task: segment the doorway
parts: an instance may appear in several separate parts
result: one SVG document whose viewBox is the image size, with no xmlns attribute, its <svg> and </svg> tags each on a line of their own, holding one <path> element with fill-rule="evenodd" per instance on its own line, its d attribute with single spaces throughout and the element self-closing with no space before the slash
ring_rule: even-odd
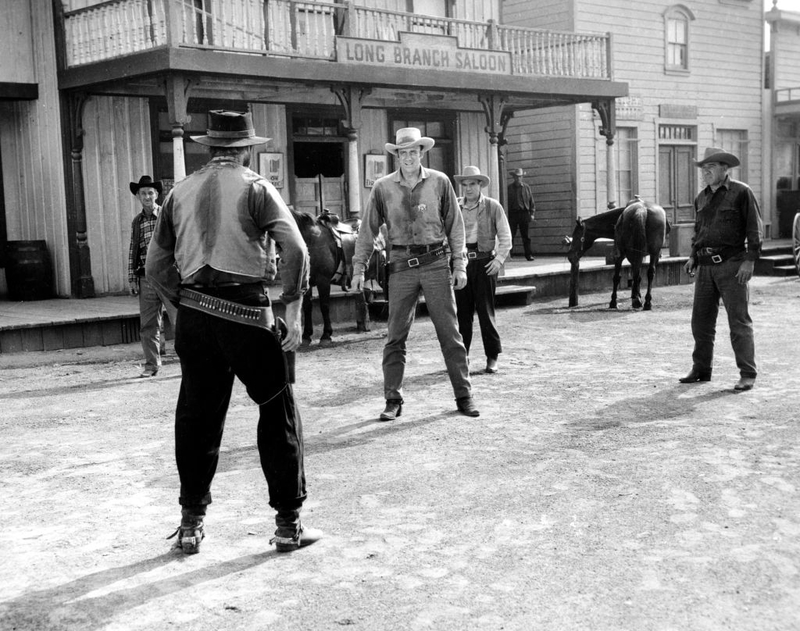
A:
<svg viewBox="0 0 800 631">
<path fill-rule="evenodd" d="M 345 171 L 345 145 L 347 138 L 341 132 L 338 118 L 311 114 L 293 113 L 292 118 L 293 141 L 292 178 L 292 198 L 295 209 L 318 215 L 323 209 L 327 209 L 343 218 L 347 217 Z"/>
<path fill-rule="evenodd" d="M 658 202 L 664 209 L 671 224 L 688 223 L 694 222 L 694 201 L 696 194 L 697 170 L 694 164 L 695 146 L 679 145 L 659 145 L 659 197 Z"/>
</svg>

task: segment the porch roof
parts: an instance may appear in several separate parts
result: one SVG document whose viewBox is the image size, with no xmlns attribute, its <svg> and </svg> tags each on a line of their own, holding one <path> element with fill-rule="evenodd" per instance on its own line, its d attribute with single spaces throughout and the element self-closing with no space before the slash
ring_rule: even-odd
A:
<svg viewBox="0 0 800 631">
<path fill-rule="evenodd" d="M 155 96 L 164 94 L 163 78 L 171 74 L 180 74 L 197 82 L 192 94 L 219 97 L 235 92 L 243 100 L 278 102 L 291 101 L 303 87 L 308 91 L 325 86 L 347 85 L 386 90 L 412 90 L 430 94 L 447 93 L 452 100 L 442 107 L 458 109 L 481 109 L 475 95 L 498 95 L 506 99 L 506 110 L 523 110 L 617 98 L 629 95 L 626 82 L 568 77 L 482 74 L 426 69 L 414 69 L 342 64 L 310 59 L 271 58 L 212 50 L 164 47 L 135 53 L 122 57 L 65 69 L 59 72 L 59 88 L 66 90 L 102 94 L 121 94 L 143 96 Z M 292 95 L 283 95 L 276 88 L 292 85 Z"/>
</svg>

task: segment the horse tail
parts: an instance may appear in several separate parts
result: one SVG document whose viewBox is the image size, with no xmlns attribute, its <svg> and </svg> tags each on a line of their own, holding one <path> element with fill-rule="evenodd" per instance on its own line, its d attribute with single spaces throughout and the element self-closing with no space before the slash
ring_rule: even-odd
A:
<svg viewBox="0 0 800 631">
<path fill-rule="evenodd" d="M 647 252 L 647 231 L 646 227 L 647 215 L 647 207 L 642 203 L 636 203 L 631 206 L 625 214 L 626 216 L 623 222 L 623 232 L 626 236 L 625 240 L 631 253 L 638 252 L 643 254 Z"/>
</svg>

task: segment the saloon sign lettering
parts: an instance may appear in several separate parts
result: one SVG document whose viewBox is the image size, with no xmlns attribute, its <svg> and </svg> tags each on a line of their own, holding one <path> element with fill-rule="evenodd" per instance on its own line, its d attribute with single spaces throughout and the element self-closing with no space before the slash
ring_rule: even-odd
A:
<svg viewBox="0 0 800 631">
<path fill-rule="evenodd" d="M 337 60 L 342 63 L 453 71 L 462 72 L 500 74 L 511 74 L 511 55 L 507 52 L 459 48 L 456 43 L 456 38 L 447 36 L 434 36 L 402 32 L 399 42 L 359 39 L 339 37 L 336 42 Z"/>
</svg>

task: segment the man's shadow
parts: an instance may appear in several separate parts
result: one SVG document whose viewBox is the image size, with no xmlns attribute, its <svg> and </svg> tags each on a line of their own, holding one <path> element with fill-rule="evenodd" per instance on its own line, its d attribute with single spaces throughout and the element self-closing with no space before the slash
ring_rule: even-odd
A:
<svg viewBox="0 0 800 631">
<path fill-rule="evenodd" d="M 108 569 L 78 578 L 70 582 L 38 591 L 31 591 L 0 604 L 0 627 L 7 629 L 24 629 L 77 628 L 92 630 L 104 628 L 112 618 L 123 612 L 133 609 L 152 599 L 161 598 L 197 585 L 250 569 L 264 563 L 277 554 L 274 550 L 240 557 L 206 566 L 132 587 L 118 589 L 106 594 L 89 596 L 92 592 L 103 589 L 119 581 L 147 573 L 172 563 L 178 563 L 187 560 L 178 549 L 155 557 L 139 561 L 126 566 Z"/>
</svg>

